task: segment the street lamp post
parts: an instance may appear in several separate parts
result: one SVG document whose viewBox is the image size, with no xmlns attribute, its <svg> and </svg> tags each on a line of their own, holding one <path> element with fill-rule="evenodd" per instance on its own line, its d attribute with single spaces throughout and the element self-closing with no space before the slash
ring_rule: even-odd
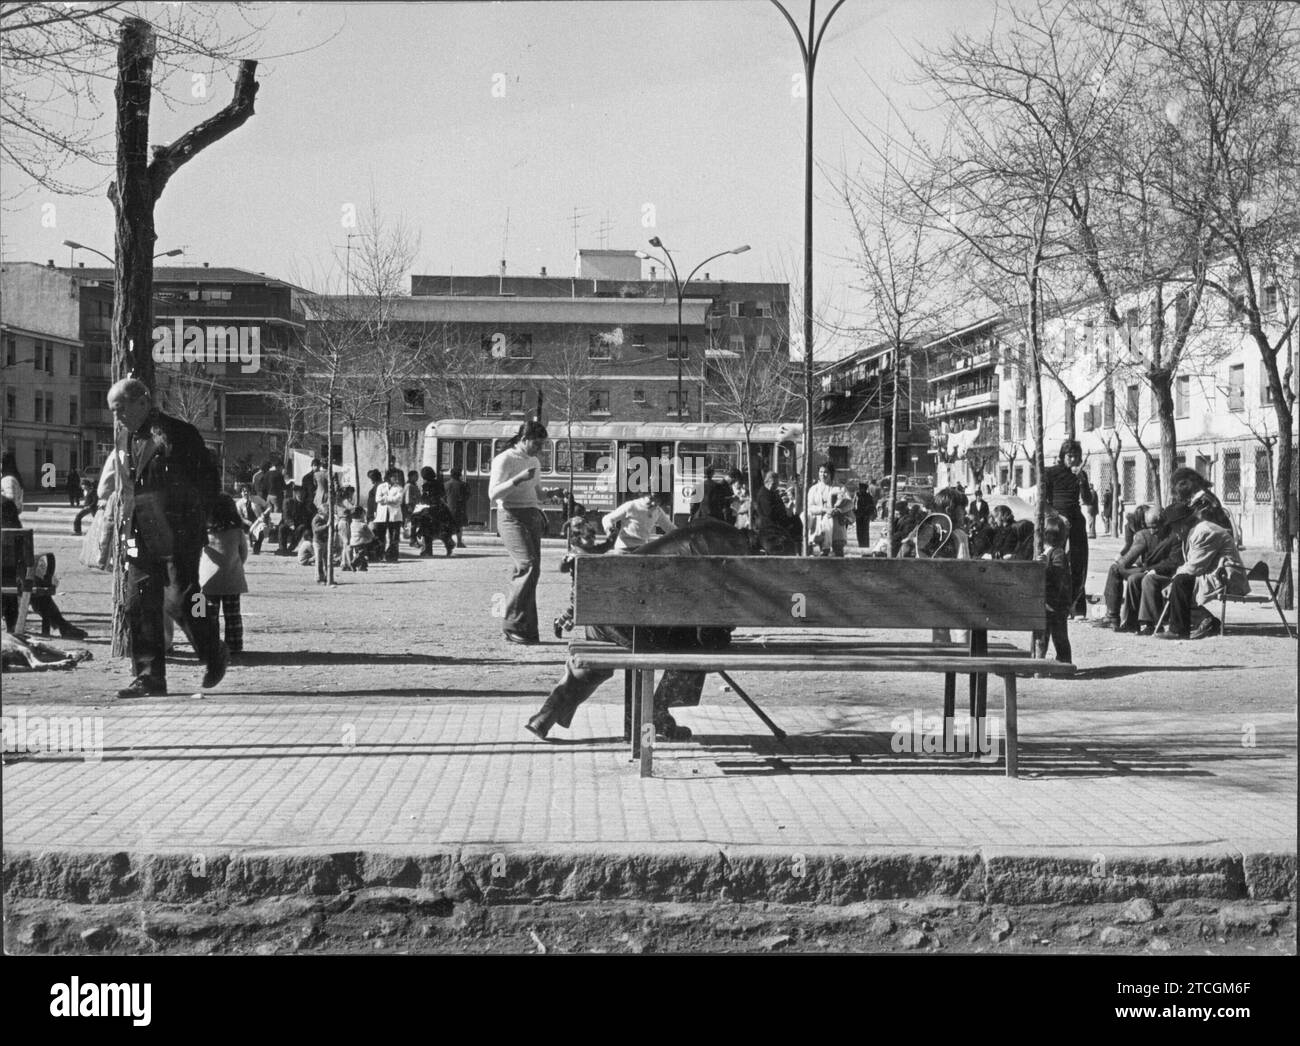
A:
<svg viewBox="0 0 1300 1046">
<path fill-rule="evenodd" d="M 690 282 L 704 265 L 724 255 L 737 255 L 750 250 L 750 245 L 746 244 L 732 249 L 719 252 L 705 259 L 694 268 L 684 281 L 679 280 L 678 273 L 671 253 L 658 236 L 649 241 L 651 246 L 662 250 L 667 260 L 667 266 L 673 278 L 677 302 L 677 413 L 680 418 L 684 414 L 683 385 L 683 324 L 682 317 L 684 293 Z M 655 257 L 639 250 L 636 254 L 643 259 Z"/>
<path fill-rule="evenodd" d="M 79 249 L 89 251 L 102 257 L 112 265 L 115 265 L 115 260 L 103 252 L 75 241 L 65 240 L 62 244 L 70 248 L 70 267 L 72 267 L 74 259 L 74 252 Z M 183 255 L 185 248 L 178 248 L 153 255 L 155 259 L 162 257 L 172 257 Z"/>
<path fill-rule="evenodd" d="M 799 44 L 805 72 L 804 82 L 806 105 L 804 243 L 804 315 L 805 385 L 804 480 L 805 484 L 811 468 L 814 414 L 813 311 L 813 83 L 816 61 L 826 28 L 845 0 L 837 0 L 818 31 L 816 27 L 816 0 L 809 0 L 809 22 L 806 40 L 797 24 L 779 0 L 771 0 L 793 30 Z M 809 542 L 808 520 L 805 512 L 803 548 L 801 554 L 806 552 Z"/>
</svg>

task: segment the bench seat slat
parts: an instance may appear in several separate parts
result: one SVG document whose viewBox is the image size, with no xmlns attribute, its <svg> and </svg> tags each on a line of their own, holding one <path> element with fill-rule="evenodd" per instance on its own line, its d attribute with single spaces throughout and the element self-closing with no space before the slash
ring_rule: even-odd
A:
<svg viewBox="0 0 1300 1046">
<path fill-rule="evenodd" d="M 1045 565 L 1038 562 L 798 557 L 764 557 L 584 556 L 575 561 L 575 623 L 615 625 L 807 628 L 960 628 L 999 631 L 1028 631 L 1045 627 Z"/>
<path fill-rule="evenodd" d="M 642 652 L 636 653 L 611 645 L 607 651 L 589 650 L 574 651 L 571 656 L 575 666 L 581 668 L 698 671 L 809 671 L 899 673 L 916 672 L 970 674 L 1003 674 L 1030 671 L 1063 676 L 1075 674 L 1075 665 L 1020 656 L 976 657 L 943 654 L 938 656 L 833 654 L 819 655 L 788 654 L 777 651 L 738 654 L 733 651 Z"/>
</svg>

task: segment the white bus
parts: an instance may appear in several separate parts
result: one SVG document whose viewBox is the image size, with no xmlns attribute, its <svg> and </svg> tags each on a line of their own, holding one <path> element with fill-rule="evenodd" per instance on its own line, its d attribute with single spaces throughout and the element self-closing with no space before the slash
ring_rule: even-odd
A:
<svg viewBox="0 0 1300 1046">
<path fill-rule="evenodd" d="M 562 515 L 573 463 L 573 498 L 587 509 L 608 512 L 621 503 L 646 492 L 673 491 L 673 516 L 679 524 L 689 518 L 699 499 L 706 466 L 723 474 L 731 468 L 746 469 L 744 427 L 737 423 L 575 422 L 572 427 L 572 454 L 567 426 L 561 421 L 546 422 L 549 435 L 539 456 L 542 466 L 541 486 L 544 492 L 554 492 L 556 526 Z M 423 464 L 438 468 L 445 479 L 453 468 L 460 470 L 468 489 L 468 524 L 495 529 L 495 512 L 486 495 L 492 459 L 518 430 L 520 420 L 444 420 L 431 423 L 425 430 Z M 794 483 L 803 428 L 796 423 L 766 423 L 753 426 L 750 438 L 754 471 L 775 471 L 783 488 Z"/>
</svg>

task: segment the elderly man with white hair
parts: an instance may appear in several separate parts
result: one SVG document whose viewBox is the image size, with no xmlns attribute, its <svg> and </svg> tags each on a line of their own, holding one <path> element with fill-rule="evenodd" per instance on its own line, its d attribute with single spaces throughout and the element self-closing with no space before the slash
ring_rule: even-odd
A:
<svg viewBox="0 0 1300 1046">
<path fill-rule="evenodd" d="M 220 473 L 196 428 L 155 408 L 147 385 L 131 377 L 114 383 L 107 395 L 108 406 L 120 428 L 118 446 L 125 459 L 121 486 L 126 533 L 126 607 L 135 679 L 117 694 L 120 699 L 166 694 L 164 616 L 169 615 L 179 625 L 206 666 L 203 687 L 217 686 L 225 674 L 230 655 L 216 632 L 216 619 L 207 613 L 198 578 L 199 563 L 205 541 L 207 518 L 220 490 Z"/>
</svg>

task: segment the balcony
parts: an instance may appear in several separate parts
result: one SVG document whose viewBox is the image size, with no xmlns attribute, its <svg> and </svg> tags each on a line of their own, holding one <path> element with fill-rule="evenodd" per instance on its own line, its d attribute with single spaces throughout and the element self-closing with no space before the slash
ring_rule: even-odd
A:
<svg viewBox="0 0 1300 1046">
<path fill-rule="evenodd" d="M 225 419 L 225 428 L 227 432 L 236 431 L 281 432 L 286 428 L 286 421 L 283 416 L 272 414 L 228 414 Z"/>
<path fill-rule="evenodd" d="M 928 418 L 940 418 L 974 410 L 996 409 L 999 403 L 999 392 L 995 389 L 984 392 L 969 394 L 962 396 L 944 395 L 922 402 L 922 414 Z"/>
</svg>

